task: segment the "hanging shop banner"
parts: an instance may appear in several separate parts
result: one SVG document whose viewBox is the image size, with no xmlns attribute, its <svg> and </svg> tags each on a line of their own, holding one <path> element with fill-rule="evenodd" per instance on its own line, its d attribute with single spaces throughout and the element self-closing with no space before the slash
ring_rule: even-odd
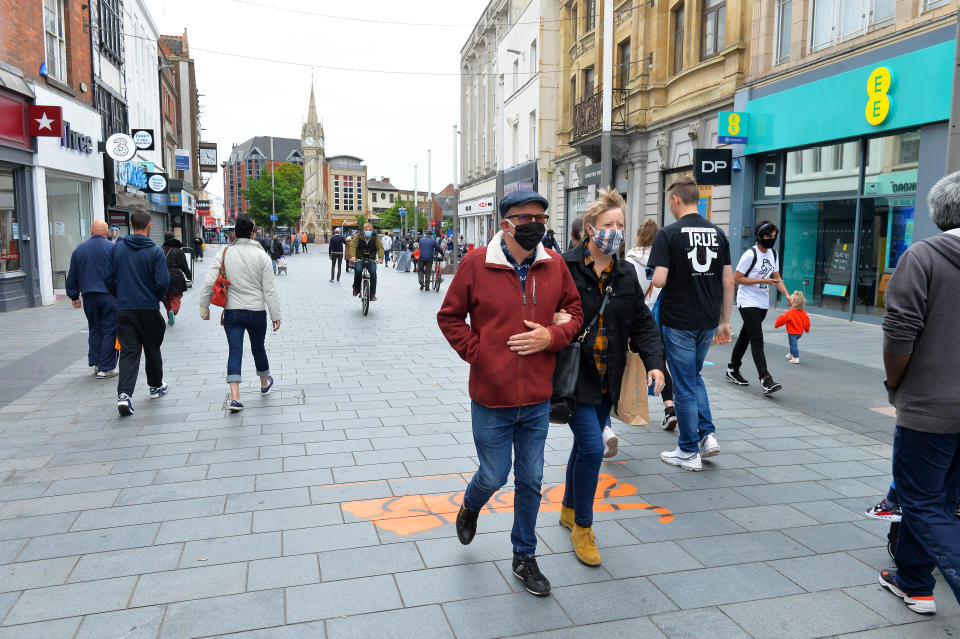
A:
<svg viewBox="0 0 960 639">
<path fill-rule="evenodd" d="M 105 145 L 105 151 L 110 158 L 119 162 L 125 162 L 132 159 L 138 151 L 132 137 L 123 133 L 116 133 L 107 138 Z"/>
<path fill-rule="evenodd" d="M 184 170 L 186 171 L 190 170 L 190 158 L 189 151 L 184 149 L 175 149 L 175 170 Z"/>
<path fill-rule="evenodd" d="M 698 185 L 730 185 L 732 172 L 732 149 L 693 149 L 694 178 Z"/>
<path fill-rule="evenodd" d="M 155 146 L 154 139 L 154 129 L 131 129 L 131 135 L 138 150 L 154 150 Z"/>
<path fill-rule="evenodd" d="M 148 175 L 147 182 L 147 186 L 150 191 L 154 193 L 162 193 L 166 191 L 168 184 L 166 176 L 160 173 L 154 173 Z"/>
<path fill-rule="evenodd" d="M 63 120 L 62 107 L 58 106 L 32 105 L 28 105 L 28 131 L 30 136 L 41 137 L 62 137 L 63 133 Z"/>
<path fill-rule="evenodd" d="M 133 162 L 115 162 L 115 181 L 117 185 L 132 187 L 141 190 L 147 190 L 147 173 L 140 164 Z"/>
</svg>

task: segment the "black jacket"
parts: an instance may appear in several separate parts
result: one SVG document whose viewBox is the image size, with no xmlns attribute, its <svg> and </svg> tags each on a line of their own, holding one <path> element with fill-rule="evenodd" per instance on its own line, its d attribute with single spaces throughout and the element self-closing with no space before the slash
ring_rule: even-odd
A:
<svg viewBox="0 0 960 639">
<path fill-rule="evenodd" d="M 345 251 L 345 239 L 340 233 L 336 233 L 330 237 L 329 246 L 329 254 L 343 254 Z"/>
<path fill-rule="evenodd" d="M 283 246 L 279 239 L 272 239 L 269 252 L 272 260 L 278 260 L 284 256 L 284 251 Z"/>
<path fill-rule="evenodd" d="M 171 239 L 164 242 L 162 246 L 170 276 L 170 283 L 168 289 L 168 293 L 184 293 L 187 289 L 186 277 L 192 279 L 192 275 L 186 257 L 182 250 L 182 243 L 175 239 Z"/>
<path fill-rule="evenodd" d="M 625 368 L 628 340 L 630 350 L 640 355 L 647 370 L 664 370 L 663 348 L 655 320 L 644 302 L 644 295 L 633 266 L 614 256 L 613 271 L 607 280 L 612 292 L 604 314 L 604 325 L 608 339 L 607 366 L 606 377 L 611 399 L 615 409 L 619 398 L 621 383 Z M 585 249 L 582 244 L 562 254 L 581 296 L 584 327 L 597 315 L 603 299 L 596 274 L 584 264 Z M 602 381 L 597 371 L 592 348 L 599 332 L 596 324 L 583 342 L 576 400 L 578 404 L 598 405 L 601 401 Z"/>
</svg>

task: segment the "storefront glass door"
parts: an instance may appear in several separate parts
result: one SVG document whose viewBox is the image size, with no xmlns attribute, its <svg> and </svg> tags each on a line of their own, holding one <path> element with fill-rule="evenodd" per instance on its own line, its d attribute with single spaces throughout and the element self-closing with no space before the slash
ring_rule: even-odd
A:
<svg viewBox="0 0 960 639">
<path fill-rule="evenodd" d="M 89 238 L 89 230 L 92 223 L 90 183 L 73 180 L 50 178 L 46 181 L 47 189 L 47 201 L 53 282 L 53 289 L 65 289 L 65 280 L 72 252 L 80 243 Z"/>
<path fill-rule="evenodd" d="M 13 174 L 12 170 L 0 169 L 0 273 L 6 273 L 21 270 L 20 241 L 20 233 L 15 201 Z"/>
<path fill-rule="evenodd" d="M 884 295 L 887 285 L 900 258 L 913 241 L 916 199 L 910 195 L 905 197 L 867 198 L 862 201 L 862 218 L 857 276 L 856 312 L 879 316 L 885 314 Z"/>
</svg>

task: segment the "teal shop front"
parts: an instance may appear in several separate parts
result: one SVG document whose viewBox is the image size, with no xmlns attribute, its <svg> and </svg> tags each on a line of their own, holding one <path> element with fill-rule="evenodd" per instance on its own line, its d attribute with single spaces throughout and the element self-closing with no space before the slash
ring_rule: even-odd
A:
<svg viewBox="0 0 960 639">
<path fill-rule="evenodd" d="M 927 216 L 925 194 L 944 171 L 953 74 L 954 34 L 953 27 L 898 43 L 776 83 L 748 89 L 737 95 L 735 114 L 722 113 L 719 130 L 738 137 L 744 156 L 740 185 L 739 220 L 731 220 L 731 231 L 741 236 L 741 249 L 750 246 L 757 223 L 767 219 L 781 225 L 782 274 L 789 291 L 803 290 L 809 306 L 828 314 L 879 321 L 884 312 L 884 290 L 901 255 L 915 241 L 938 232 Z"/>
</svg>

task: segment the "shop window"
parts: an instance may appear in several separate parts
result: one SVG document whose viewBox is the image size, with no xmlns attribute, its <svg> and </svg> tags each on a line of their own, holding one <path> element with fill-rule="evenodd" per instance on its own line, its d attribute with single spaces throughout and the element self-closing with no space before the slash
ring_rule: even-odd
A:
<svg viewBox="0 0 960 639">
<path fill-rule="evenodd" d="M 66 53 L 64 31 L 64 15 L 63 0 L 43 0 L 43 18 L 45 37 L 45 50 L 48 75 L 61 82 L 67 83 L 66 66 Z"/>
<path fill-rule="evenodd" d="M 911 197 L 866 198 L 861 201 L 860 249 L 857 265 L 855 312 L 873 315 L 883 315 L 885 311 L 884 295 L 891 276 L 900 258 L 913 242 L 916 199 Z"/>
<path fill-rule="evenodd" d="M 787 167 L 785 185 L 785 195 L 791 197 L 818 194 L 857 194 L 859 178 L 859 165 L 854 165 L 839 171 L 824 171 L 823 158 L 826 149 L 834 145 L 819 145 L 787 152 Z M 858 148 L 858 142 L 850 142 L 854 147 Z M 851 149 L 847 153 L 853 154 L 855 150 Z"/>
<path fill-rule="evenodd" d="M 629 83 L 631 72 L 630 41 L 629 38 L 618 44 L 619 70 L 619 89 L 626 89 Z"/>
<path fill-rule="evenodd" d="M 864 193 L 870 195 L 916 193 L 918 176 L 920 132 L 915 130 L 867 140 L 867 162 L 864 181 Z"/>
<path fill-rule="evenodd" d="M 771 154 L 757 159 L 757 165 L 755 191 L 756 200 L 773 199 L 779 198 L 781 177 L 782 173 L 780 159 L 776 154 Z"/>
<path fill-rule="evenodd" d="M 792 18 L 792 0 L 777 0 L 776 11 L 776 40 L 775 49 L 776 53 L 775 64 L 783 63 L 788 61 L 790 57 Z"/>
<path fill-rule="evenodd" d="M 704 59 L 715 55 L 724 48 L 725 34 L 725 20 L 726 0 L 703 0 L 701 47 L 701 58 Z"/>
<path fill-rule="evenodd" d="M 673 70 L 674 74 L 678 74 L 683 68 L 683 50 L 684 28 L 684 11 L 682 3 L 673 12 L 674 32 L 673 55 Z"/>
<path fill-rule="evenodd" d="M 47 178 L 46 183 L 49 232 L 53 286 L 54 290 L 65 288 L 65 280 L 73 250 L 82 242 L 89 238 L 88 231 L 93 220 L 92 216 L 91 183 L 67 179 Z"/>
<path fill-rule="evenodd" d="M 0 273 L 7 273 L 22 270 L 22 263 L 20 245 L 20 226 L 17 213 L 12 170 L 0 168 Z"/>
</svg>

